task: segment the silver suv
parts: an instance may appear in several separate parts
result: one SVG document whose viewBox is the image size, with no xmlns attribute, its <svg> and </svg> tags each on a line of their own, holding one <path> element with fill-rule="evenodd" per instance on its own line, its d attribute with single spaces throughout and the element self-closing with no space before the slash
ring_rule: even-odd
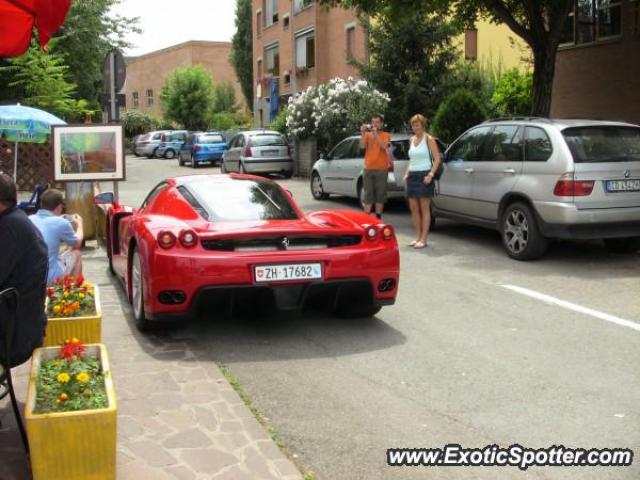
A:
<svg viewBox="0 0 640 480">
<path fill-rule="evenodd" d="M 221 168 L 222 173 L 231 172 L 258 174 L 279 173 L 290 179 L 293 173 L 293 161 L 291 155 L 291 150 L 287 140 L 282 134 L 276 131 L 264 130 L 248 130 L 237 133 L 230 141 L 224 153 Z"/>
<path fill-rule="evenodd" d="M 443 174 L 439 183 L 438 193 L 433 202 L 433 212 L 436 217 L 446 217 L 499 230 L 507 253 L 518 261 L 539 258 L 545 253 L 549 239 L 602 239 L 610 250 L 618 252 L 634 252 L 640 248 L 640 127 L 625 123 L 582 120 L 554 120 L 534 118 L 490 120 L 465 132 L 447 149 Z"/>
</svg>

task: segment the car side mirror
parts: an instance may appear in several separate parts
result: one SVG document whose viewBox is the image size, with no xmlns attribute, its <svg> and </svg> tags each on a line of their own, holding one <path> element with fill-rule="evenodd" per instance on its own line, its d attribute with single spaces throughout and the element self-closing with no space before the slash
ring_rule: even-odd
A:
<svg viewBox="0 0 640 480">
<path fill-rule="evenodd" d="M 99 194 L 94 197 L 94 203 L 95 205 L 99 205 L 114 204 L 114 196 L 113 192 L 104 192 Z"/>
</svg>

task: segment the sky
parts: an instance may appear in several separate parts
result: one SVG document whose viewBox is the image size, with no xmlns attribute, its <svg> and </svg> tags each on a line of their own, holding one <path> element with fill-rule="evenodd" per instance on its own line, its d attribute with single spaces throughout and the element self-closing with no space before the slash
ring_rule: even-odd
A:
<svg viewBox="0 0 640 480">
<path fill-rule="evenodd" d="M 122 16 L 133 17 L 140 17 L 138 26 L 143 30 L 141 34 L 131 34 L 129 40 L 134 46 L 123 53 L 128 56 L 135 56 L 140 55 L 190 40 L 230 41 L 235 29 L 235 8 L 236 0 L 179 0 L 175 1 L 137 0 L 124 0 L 111 11 Z"/>
</svg>

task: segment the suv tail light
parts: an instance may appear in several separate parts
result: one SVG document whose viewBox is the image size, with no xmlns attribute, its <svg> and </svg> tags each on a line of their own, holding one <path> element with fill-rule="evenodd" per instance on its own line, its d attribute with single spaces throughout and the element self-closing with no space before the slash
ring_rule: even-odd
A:
<svg viewBox="0 0 640 480">
<path fill-rule="evenodd" d="M 193 151 L 196 152 L 200 151 L 201 150 L 201 146 L 200 145 L 196 145 L 193 147 Z"/>
<path fill-rule="evenodd" d="M 176 242 L 176 238 L 174 234 L 169 231 L 163 230 L 158 233 L 157 240 L 160 247 L 164 249 L 169 249 L 175 246 Z"/>
<path fill-rule="evenodd" d="M 555 186 L 554 191 L 554 195 L 563 197 L 584 196 L 589 196 L 592 192 L 595 182 L 592 180 L 575 180 L 573 173 L 566 173 L 560 177 Z"/>
<path fill-rule="evenodd" d="M 253 156 L 251 146 L 251 141 L 250 138 L 247 142 L 247 144 L 243 154 L 244 157 L 251 157 Z"/>
</svg>

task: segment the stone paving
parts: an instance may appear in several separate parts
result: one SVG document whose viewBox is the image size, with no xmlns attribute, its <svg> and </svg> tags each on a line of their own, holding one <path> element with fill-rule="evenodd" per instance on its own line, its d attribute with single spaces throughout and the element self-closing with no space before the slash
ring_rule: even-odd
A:
<svg viewBox="0 0 640 480">
<path fill-rule="evenodd" d="M 103 251 L 90 249 L 84 252 L 84 271 L 87 279 L 99 285 L 103 312 L 103 341 L 107 346 L 113 374 L 118 404 L 117 478 L 123 480 L 162 480 L 166 479 L 193 480 L 253 480 L 270 479 L 301 480 L 302 476 L 293 463 L 286 458 L 246 406 L 214 363 L 200 361 L 197 350 L 191 350 L 187 339 L 181 340 L 180 335 L 140 334 L 132 323 L 130 308 L 122 288 L 107 272 L 106 258 Z M 27 458 L 22 449 L 9 400 L 0 401 L 0 480 L 27 480 L 31 477 Z M 13 370 L 19 400 L 26 399 L 26 385 L 29 365 L 25 364 Z"/>
</svg>

